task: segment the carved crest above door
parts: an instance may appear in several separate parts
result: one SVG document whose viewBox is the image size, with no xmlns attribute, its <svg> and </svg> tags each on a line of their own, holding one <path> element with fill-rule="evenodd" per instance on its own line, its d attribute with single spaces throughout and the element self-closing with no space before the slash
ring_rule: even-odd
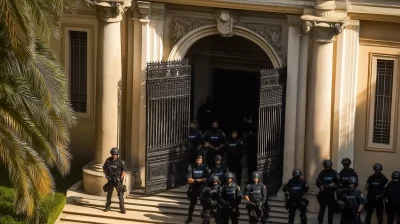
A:
<svg viewBox="0 0 400 224">
<path fill-rule="evenodd" d="M 172 27 L 170 36 L 170 40 L 171 48 L 173 48 L 181 38 L 191 31 L 202 27 L 211 25 L 215 25 L 217 30 L 220 35 L 226 37 L 230 37 L 234 35 L 233 30 L 236 27 L 241 27 L 246 28 L 257 34 L 263 38 L 266 42 L 270 44 L 275 51 L 279 56 L 282 62 L 286 63 L 286 53 L 283 47 L 282 38 L 282 26 L 277 24 L 254 22 L 247 20 L 244 22 L 240 21 L 240 17 L 233 14 L 230 11 L 222 10 L 212 16 L 216 19 L 204 18 L 199 18 L 187 16 L 176 16 L 172 18 Z"/>
</svg>

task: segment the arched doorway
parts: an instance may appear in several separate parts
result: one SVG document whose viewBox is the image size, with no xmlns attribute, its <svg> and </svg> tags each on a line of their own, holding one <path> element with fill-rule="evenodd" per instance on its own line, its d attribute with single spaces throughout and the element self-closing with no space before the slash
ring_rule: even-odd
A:
<svg viewBox="0 0 400 224">
<path fill-rule="evenodd" d="M 282 63 L 268 44 L 255 34 L 239 27 L 234 29 L 236 35 L 232 37 L 220 37 L 212 27 L 199 28 L 196 37 L 190 40 L 188 36 L 194 35 L 192 31 L 179 40 L 170 55 L 171 60 L 163 62 L 151 62 L 147 64 L 146 99 L 147 136 L 146 141 L 146 193 L 152 193 L 182 185 L 186 183 L 187 160 L 185 156 L 189 121 L 195 117 L 196 111 L 209 95 L 214 95 L 222 109 L 218 115 L 227 133 L 232 129 L 239 129 L 244 115 L 257 117 L 252 120 L 257 125 L 253 134 L 255 138 L 251 152 L 253 152 L 250 163 L 256 166 L 250 169 L 261 171 L 264 182 L 269 184 L 269 189 L 273 192 L 278 190 L 281 184 L 282 170 L 283 136 L 283 99 L 284 93 L 281 76 L 277 69 Z M 183 56 L 188 59 L 176 59 Z"/>
</svg>

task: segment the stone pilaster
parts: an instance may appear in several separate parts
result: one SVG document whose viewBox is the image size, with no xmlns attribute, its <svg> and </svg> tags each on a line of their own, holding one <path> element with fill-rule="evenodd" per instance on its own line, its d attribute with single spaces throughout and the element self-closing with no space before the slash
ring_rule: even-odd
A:
<svg viewBox="0 0 400 224">
<path fill-rule="evenodd" d="M 96 128 L 95 143 L 96 151 L 95 160 L 83 168 L 83 182 L 85 192 L 94 195 L 100 195 L 104 194 L 102 188 L 106 181 L 103 172 L 102 166 L 105 161 L 110 155 L 110 151 L 112 147 L 117 147 L 118 143 L 118 85 L 121 79 L 121 36 L 120 23 L 123 14 L 130 5 L 131 1 L 91 1 L 87 0 L 88 4 L 96 8 L 97 14 L 99 21 L 99 30 L 98 53 L 97 57 L 98 63 L 96 82 L 96 93 L 95 130 Z M 126 175 L 125 183 L 130 190 L 130 175 Z"/>
<path fill-rule="evenodd" d="M 320 170 L 322 169 L 322 162 L 326 159 L 330 159 L 331 153 L 332 101 L 333 43 L 335 36 L 341 33 L 344 25 L 344 21 L 328 19 L 319 17 L 309 16 L 302 16 L 304 32 L 309 34 L 312 41 L 312 52 L 307 87 L 307 104 L 306 127 L 305 162 L 305 177 L 311 184 L 314 183 Z"/>
<path fill-rule="evenodd" d="M 296 141 L 296 137 L 297 103 L 297 94 L 299 67 L 299 62 L 301 27 L 301 18 L 298 16 L 288 16 L 288 38 L 287 71 L 286 102 L 285 125 L 284 146 L 283 179 L 284 183 L 292 177 L 292 172 L 295 167 Z"/>
</svg>

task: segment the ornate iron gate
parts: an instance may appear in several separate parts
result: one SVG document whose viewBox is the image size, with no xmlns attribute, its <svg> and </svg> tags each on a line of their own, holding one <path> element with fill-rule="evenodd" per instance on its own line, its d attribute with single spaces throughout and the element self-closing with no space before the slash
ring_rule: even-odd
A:
<svg viewBox="0 0 400 224">
<path fill-rule="evenodd" d="M 162 62 L 153 62 L 147 63 L 146 95 L 147 99 L 146 111 L 147 115 L 146 152 L 146 194 L 154 193 L 185 184 L 186 178 L 187 164 L 185 154 L 186 149 L 185 144 L 187 140 L 190 120 L 190 88 L 191 68 L 187 59 L 183 60 Z"/>
<path fill-rule="evenodd" d="M 262 70 L 260 76 L 260 95 L 258 137 L 257 162 L 257 170 L 262 173 L 263 181 L 267 183 L 269 193 L 276 193 L 282 185 L 283 163 L 284 121 L 284 90 L 283 85 L 284 79 L 278 70 L 268 69 L 270 70 Z"/>
</svg>

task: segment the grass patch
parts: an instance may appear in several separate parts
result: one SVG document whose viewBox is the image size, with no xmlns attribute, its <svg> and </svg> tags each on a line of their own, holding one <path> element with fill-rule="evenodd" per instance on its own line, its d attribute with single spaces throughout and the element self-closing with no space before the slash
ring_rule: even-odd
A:
<svg viewBox="0 0 400 224">
<path fill-rule="evenodd" d="M 14 198 L 15 194 L 13 189 L 5 187 L 0 186 L 0 224 L 27 224 L 32 223 L 24 216 L 15 214 L 14 209 Z M 54 193 L 56 194 L 44 198 L 40 204 L 39 217 L 39 224 L 52 224 L 56 221 L 64 206 L 66 201 L 66 196 L 62 193 Z"/>
</svg>

